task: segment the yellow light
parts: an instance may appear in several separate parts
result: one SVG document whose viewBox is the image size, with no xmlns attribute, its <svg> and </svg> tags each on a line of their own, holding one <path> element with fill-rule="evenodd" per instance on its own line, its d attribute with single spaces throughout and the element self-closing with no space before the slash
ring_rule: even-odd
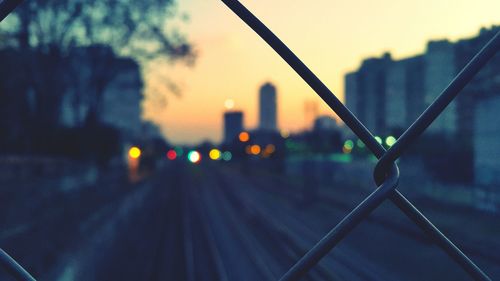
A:
<svg viewBox="0 0 500 281">
<path fill-rule="evenodd" d="M 343 146 L 342 150 L 344 154 L 350 154 L 352 151 L 352 149 L 345 146 Z"/>
<path fill-rule="evenodd" d="M 285 130 L 281 130 L 280 133 L 281 137 L 286 139 L 287 138 L 291 135 L 290 134 L 289 132 Z"/>
<path fill-rule="evenodd" d="M 229 110 L 233 108 L 235 103 L 234 104 L 234 100 L 230 99 L 228 99 L 224 102 L 225 108 Z"/>
<path fill-rule="evenodd" d="M 138 147 L 134 146 L 129 149 L 129 154 L 130 158 L 135 159 L 139 158 L 141 155 L 141 151 Z"/>
<path fill-rule="evenodd" d="M 248 142 L 250 138 L 249 133 L 247 132 L 241 132 L 239 135 L 239 140 L 242 142 Z"/>
<path fill-rule="evenodd" d="M 382 140 L 381 137 L 377 136 L 375 136 L 376 141 L 380 144 L 382 144 Z"/>
<path fill-rule="evenodd" d="M 390 147 L 393 146 L 396 142 L 397 141 L 395 137 L 393 136 L 388 136 L 385 141 L 386 145 Z"/>
<path fill-rule="evenodd" d="M 217 149 L 212 149 L 211 151 L 210 149 L 209 155 L 210 159 L 215 160 L 219 160 L 221 157 L 221 151 Z"/>
<path fill-rule="evenodd" d="M 258 145 L 252 145 L 250 149 L 251 153 L 254 155 L 258 155 L 261 151 L 261 147 Z"/>
</svg>

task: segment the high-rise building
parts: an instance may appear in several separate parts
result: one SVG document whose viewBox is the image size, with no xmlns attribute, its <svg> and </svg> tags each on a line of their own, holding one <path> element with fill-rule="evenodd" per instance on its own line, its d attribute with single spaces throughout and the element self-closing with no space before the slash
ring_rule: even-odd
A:
<svg viewBox="0 0 500 281">
<path fill-rule="evenodd" d="M 388 68 L 385 82 L 386 86 L 385 99 L 386 97 L 385 114 L 385 126 L 388 134 L 398 134 L 411 125 L 424 110 L 423 85 L 422 81 L 423 77 L 423 57 L 421 55 L 405 59 L 394 61 L 388 65 Z"/>
<path fill-rule="evenodd" d="M 432 41 L 428 43 L 426 52 L 424 54 L 424 78 L 423 82 L 424 88 L 424 97 L 425 107 L 429 106 L 453 79 L 457 72 L 455 61 L 454 44 L 453 44 L 447 40 L 440 40 L 438 41 Z M 440 116 L 432 123 L 428 130 L 430 132 L 450 134 L 455 133 L 457 128 L 457 120 L 456 103 L 450 103 Z"/>
<path fill-rule="evenodd" d="M 474 137 L 473 141 L 475 174 L 475 182 L 481 185 L 500 185 L 500 150 L 498 146 L 500 142 L 500 127 L 498 124 L 498 110 L 500 107 L 500 96 L 496 95 L 488 95 L 490 96 L 481 97 L 476 103 L 476 112 L 474 120 Z"/>
<path fill-rule="evenodd" d="M 450 83 L 458 73 L 500 28 L 494 25 L 491 29 L 482 29 L 478 36 L 454 42 L 443 40 L 429 42 L 425 53 L 400 60 L 392 60 L 388 55 L 378 58 L 365 59 L 356 71 L 346 74 L 345 79 L 345 98 L 347 106 L 373 133 L 381 135 L 398 134 L 410 126 L 416 119 Z M 479 95 L 495 91 L 499 87 L 494 85 L 494 77 L 499 70 L 498 55 L 492 61 L 487 64 L 464 89 L 462 94 L 457 97 L 428 128 L 429 133 L 459 136 L 471 141 L 471 135 L 474 130 L 474 108 L 475 101 Z"/>
<path fill-rule="evenodd" d="M 276 87 L 270 83 L 266 83 L 260 88 L 259 99 L 259 129 L 266 131 L 278 131 L 277 124 L 277 104 Z"/>
<path fill-rule="evenodd" d="M 390 54 L 386 53 L 382 58 L 371 58 L 364 60 L 360 68 L 357 72 L 351 73 L 346 76 L 345 81 L 347 107 L 362 121 L 369 130 L 376 134 L 385 134 L 386 128 L 385 120 L 386 94 L 386 78 L 388 70 L 388 66 L 392 61 Z"/>
<path fill-rule="evenodd" d="M 243 130 L 243 112 L 239 111 L 229 111 L 224 113 L 224 138 L 223 142 L 226 143 L 230 143 L 237 138 L 237 137 Z"/>
</svg>

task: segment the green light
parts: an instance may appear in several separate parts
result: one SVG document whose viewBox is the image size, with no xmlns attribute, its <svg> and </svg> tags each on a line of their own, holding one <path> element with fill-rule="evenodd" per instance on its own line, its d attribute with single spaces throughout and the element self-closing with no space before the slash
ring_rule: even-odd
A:
<svg viewBox="0 0 500 281">
<path fill-rule="evenodd" d="M 354 144 L 352 140 L 346 140 L 344 144 L 344 147 L 348 150 L 352 150 L 354 146 Z"/>
<path fill-rule="evenodd" d="M 183 151 L 184 152 L 182 147 L 175 147 L 174 149 L 178 157 L 181 157 L 183 155 Z"/>
<path fill-rule="evenodd" d="M 197 163 L 201 160 L 201 156 L 199 152 L 195 151 L 190 151 L 187 156 L 188 160 L 193 163 Z"/>
<path fill-rule="evenodd" d="M 365 146 L 365 145 L 359 138 L 357 141 L 357 146 L 360 148 L 364 148 Z"/>
<path fill-rule="evenodd" d="M 393 136 L 388 136 L 385 141 L 386 145 L 390 147 L 394 145 L 396 142 L 396 138 Z"/>
<path fill-rule="evenodd" d="M 336 162 L 345 163 L 350 163 L 352 160 L 352 156 L 349 154 L 333 154 L 329 156 L 329 159 Z"/>
<path fill-rule="evenodd" d="M 226 152 L 222 153 L 222 159 L 225 161 L 230 161 L 232 158 L 232 153 L 228 151 L 224 151 Z"/>
<path fill-rule="evenodd" d="M 382 140 L 379 136 L 375 136 L 376 141 L 380 144 L 382 144 Z"/>
</svg>

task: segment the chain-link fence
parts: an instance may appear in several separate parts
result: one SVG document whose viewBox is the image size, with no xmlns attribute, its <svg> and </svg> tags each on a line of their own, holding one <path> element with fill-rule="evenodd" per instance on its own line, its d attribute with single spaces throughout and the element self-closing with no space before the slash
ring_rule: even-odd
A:
<svg viewBox="0 0 500 281">
<path fill-rule="evenodd" d="M 386 151 L 384 147 L 378 143 L 372 134 L 341 102 L 295 54 L 271 31 L 256 17 L 237 0 L 221 0 L 247 24 L 283 58 L 299 75 L 330 107 L 344 122 L 366 145 L 379 160 L 375 168 L 374 175 L 375 182 L 378 188 L 353 210 L 296 263 L 280 280 L 297 280 L 308 272 L 312 268 L 361 222 L 385 200 L 390 200 L 419 227 L 475 280 L 491 280 L 488 276 L 478 267 L 457 247 L 443 234 L 407 199 L 397 190 L 399 175 L 399 171 L 395 161 L 426 129 L 441 113 L 446 107 L 471 80 L 478 71 L 493 57 L 500 47 L 500 33 L 496 34 L 492 40 L 479 52 L 438 97 L 402 135 L 392 147 Z"/>
<path fill-rule="evenodd" d="M 388 199 L 392 202 L 419 227 L 462 268 L 475 280 L 492 280 L 477 266 L 415 207 L 397 189 L 399 177 L 399 170 L 395 162 L 401 155 L 426 129 L 441 113 L 446 107 L 471 80 L 474 76 L 496 53 L 500 48 L 500 31 L 486 45 L 464 68 L 437 98 L 401 136 L 393 146 L 387 150 L 375 139 L 373 135 L 287 46 L 256 17 L 237 0 L 221 0 L 274 49 L 299 75 L 331 108 L 344 122 L 366 145 L 379 160 L 374 171 L 375 182 L 378 187 L 327 234 L 292 267 L 280 280 L 297 280 L 303 276 L 311 269 L 359 224 L 369 216 L 371 212 Z M 0 250 L 0 264 L 18 280 L 35 280 L 18 263 L 2 250 Z M 0 4 L 0 22 L 22 1 L 18 0 L 3 0 Z"/>
</svg>

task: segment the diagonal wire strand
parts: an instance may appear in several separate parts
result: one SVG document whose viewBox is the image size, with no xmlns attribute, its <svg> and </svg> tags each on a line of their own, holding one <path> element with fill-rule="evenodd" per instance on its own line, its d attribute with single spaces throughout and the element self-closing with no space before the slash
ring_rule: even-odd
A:
<svg viewBox="0 0 500 281">
<path fill-rule="evenodd" d="M 8 272 L 17 280 L 20 281 L 36 281 L 29 273 L 10 256 L 4 250 L 0 249 L 0 263 L 6 270 Z"/>
<path fill-rule="evenodd" d="M 372 134 L 342 103 L 300 59 L 268 28 L 244 6 L 238 0 L 222 0 L 222 1 L 278 53 L 317 94 L 322 98 L 325 103 L 331 107 L 334 111 L 344 122 L 366 145 L 378 158 L 384 154 L 385 150 L 382 145 L 377 142 Z"/>
<path fill-rule="evenodd" d="M 240 3 L 236 0 L 221 0 L 261 37 L 294 69 L 339 116 L 367 146 L 375 155 L 377 158 L 381 158 L 385 153 L 385 149 L 374 139 L 372 134 L 363 125 L 299 59 L 293 52 L 256 17 Z M 470 276 L 476 280 L 490 280 L 490 278 L 484 273 L 442 233 L 415 207 L 400 193 L 394 189 L 391 199 L 402 211 L 428 235 L 433 239 L 436 244 L 440 247 L 467 272 Z M 297 280 L 303 272 L 300 268 L 307 270 L 306 267 L 310 268 L 315 265 L 307 262 L 307 259 L 312 257 L 307 254 L 291 269 L 292 273 L 286 275 L 288 279 L 282 280 Z M 462 87 L 457 87 L 449 92 L 460 91 L 468 82 L 467 80 Z M 366 204 L 366 200 L 358 206 L 359 208 Z M 382 169 L 381 173 L 384 177 L 385 172 Z M 477 66 L 478 69 L 483 66 Z"/>
<path fill-rule="evenodd" d="M 378 207 L 383 202 L 384 202 L 397 185 L 399 180 L 399 171 L 396 166 L 395 170 L 391 175 L 391 177 L 372 193 L 361 203 L 345 217 L 294 265 L 283 275 L 280 281 L 288 281 L 297 280 L 302 277 L 311 269 L 326 255 L 358 225 Z"/>
<path fill-rule="evenodd" d="M 14 10 L 23 0 L 2 0 L 4 1 L 0 1 L 0 22 Z"/>
<path fill-rule="evenodd" d="M 381 157 L 374 170 L 374 175 L 377 182 L 383 180 L 383 171 L 387 170 L 388 166 L 399 158 L 403 151 L 409 147 L 432 123 L 453 100 L 459 93 L 474 77 L 491 58 L 497 53 L 500 48 L 500 30 L 474 57 L 460 72 L 453 80 L 433 102 L 418 118 L 398 139 L 394 145 Z"/>
<path fill-rule="evenodd" d="M 396 189 L 391 196 L 390 199 L 398 208 L 431 238 L 436 245 L 437 245 L 447 254 L 475 280 L 480 281 L 491 281 L 491 278 L 485 273 L 447 237 L 436 227 L 407 199 L 398 191 Z"/>
</svg>

